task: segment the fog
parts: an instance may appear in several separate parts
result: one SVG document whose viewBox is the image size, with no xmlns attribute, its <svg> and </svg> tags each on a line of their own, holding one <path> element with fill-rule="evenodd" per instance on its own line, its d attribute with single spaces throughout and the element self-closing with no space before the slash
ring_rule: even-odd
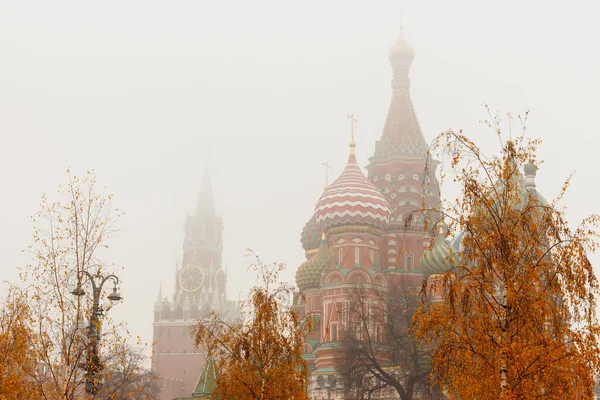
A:
<svg viewBox="0 0 600 400">
<path fill-rule="evenodd" d="M 298 238 L 324 186 L 323 160 L 332 164 L 335 177 L 345 165 L 349 135 L 348 112 L 357 116 L 357 157 L 364 168 L 383 127 L 391 94 L 391 73 L 386 51 L 397 39 L 402 14 L 405 38 L 417 53 L 411 69 L 412 97 L 426 140 L 449 128 L 460 129 L 491 151 L 498 150 L 496 137 L 477 121 L 485 117 L 481 104 L 516 114 L 531 108 L 528 136 L 544 139 L 539 155 L 545 162 L 538 173 L 537 188 L 548 198 L 555 197 L 565 177 L 577 171 L 566 200 L 569 220 L 576 221 L 598 209 L 598 116 L 600 77 L 598 6 L 594 2 L 454 1 L 220 1 L 0 1 L 0 132 L 3 150 L 0 159 L 0 266 L 2 280 L 17 282 L 17 266 L 28 262 L 22 251 L 31 241 L 31 225 L 26 216 L 36 213 L 42 192 L 54 195 L 69 166 L 77 175 L 94 168 L 102 184 L 115 194 L 114 204 L 126 212 L 107 258 L 125 268 L 118 271 L 124 302 L 110 312 L 116 320 L 127 320 L 132 334 L 152 342 L 152 307 L 162 281 L 164 295 L 171 297 L 175 266 L 182 255 L 183 221 L 195 206 L 206 164 L 210 166 L 217 208 L 225 223 L 223 264 L 228 266 L 228 298 L 244 297 L 254 280 L 247 272 L 246 247 L 254 250 L 266 261 L 278 260 L 287 264 L 283 278 L 293 283 L 296 267 L 305 259 Z"/>
</svg>

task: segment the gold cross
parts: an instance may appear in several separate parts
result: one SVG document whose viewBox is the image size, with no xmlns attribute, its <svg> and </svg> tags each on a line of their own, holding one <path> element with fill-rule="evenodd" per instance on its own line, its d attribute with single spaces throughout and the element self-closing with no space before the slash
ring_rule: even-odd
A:
<svg viewBox="0 0 600 400">
<path fill-rule="evenodd" d="M 357 121 L 352 113 L 346 116 L 351 120 L 351 140 L 353 144 L 354 142 L 354 130 L 355 124 Z"/>
<path fill-rule="evenodd" d="M 507 112 L 506 115 L 508 116 L 509 122 L 509 141 L 512 141 L 512 125 L 513 117 L 511 113 L 509 112 Z"/>
<path fill-rule="evenodd" d="M 328 189 L 327 188 L 329 185 L 329 172 L 332 168 L 332 166 L 326 161 L 327 162 L 322 162 L 322 164 L 325 168 L 325 184 L 324 189 Z"/>
<path fill-rule="evenodd" d="M 402 8 L 398 7 L 399 14 L 400 20 L 400 33 L 402 36 L 403 32 L 403 12 Z"/>
</svg>

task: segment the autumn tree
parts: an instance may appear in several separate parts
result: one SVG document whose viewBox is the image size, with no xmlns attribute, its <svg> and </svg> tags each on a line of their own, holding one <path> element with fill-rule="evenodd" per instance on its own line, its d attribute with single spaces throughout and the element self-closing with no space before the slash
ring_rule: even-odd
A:
<svg viewBox="0 0 600 400">
<path fill-rule="evenodd" d="M 7 400 L 13 400 L 25 398 L 35 398 L 35 389 L 30 378 L 36 371 L 35 357 L 30 344 L 33 336 L 30 325 L 31 313 L 27 300 L 23 293 L 14 287 L 10 287 L 6 296 L 0 304 L 0 399 Z"/>
<path fill-rule="evenodd" d="M 116 400 L 136 399 L 143 400 L 152 400 L 158 398 L 159 386 L 157 377 L 144 365 L 148 359 L 144 353 L 144 347 L 136 346 L 125 343 L 119 342 L 114 344 L 115 348 L 109 349 L 105 358 L 103 372 L 104 375 L 103 384 L 97 395 L 97 399 Z"/>
<path fill-rule="evenodd" d="M 427 350 L 412 335 L 411 329 L 412 319 L 420 303 L 421 297 L 418 292 L 412 291 L 404 281 L 387 290 L 378 290 L 362 286 L 353 287 L 350 291 L 351 298 L 345 311 L 348 321 L 347 328 L 342 332 L 341 355 L 337 361 L 346 395 L 353 399 L 364 399 L 379 398 L 384 394 L 397 396 L 403 400 L 440 398 L 438 391 L 429 383 L 431 361 Z"/>
<path fill-rule="evenodd" d="M 225 321 L 215 314 L 200 321 L 194 329 L 196 345 L 207 350 L 208 354 L 215 357 L 219 372 L 215 394 L 216 398 L 245 400 L 256 399 L 264 400 L 277 399 L 307 399 L 308 368 L 302 357 L 302 345 L 304 332 L 300 328 L 298 317 L 291 309 L 293 294 L 293 286 L 278 281 L 279 274 L 284 268 L 284 264 L 276 263 L 265 265 L 256 255 L 250 254 L 255 259 L 249 268 L 258 274 L 261 285 L 253 287 L 250 291 L 249 300 L 242 304 L 241 317 L 238 321 Z"/>
<path fill-rule="evenodd" d="M 111 205 L 112 195 L 106 194 L 103 189 L 98 187 L 94 172 L 89 172 L 82 178 L 70 174 L 67 186 L 60 186 L 58 191 L 62 199 L 54 202 L 47 195 L 42 196 L 40 210 L 33 218 L 33 243 L 27 248 L 32 256 L 32 262 L 21 270 L 21 277 L 26 286 L 32 335 L 29 343 L 35 356 L 36 372 L 29 377 L 36 383 L 37 395 L 31 398 L 54 400 L 69 400 L 83 397 L 90 380 L 85 378 L 93 362 L 97 361 L 101 368 L 103 359 L 106 355 L 102 348 L 124 340 L 121 329 L 107 318 L 106 312 L 110 306 L 100 305 L 100 318 L 96 319 L 97 326 L 93 327 L 95 332 L 99 332 L 99 360 L 91 360 L 90 349 L 90 329 L 91 297 L 83 292 L 89 278 L 110 271 L 113 265 L 103 261 L 108 240 L 117 233 L 116 223 L 121 213 Z M 94 387 L 99 386 L 100 382 L 94 381 Z M 104 299 L 107 293 L 100 293 Z"/>
<path fill-rule="evenodd" d="M 451 399 L 587 399 L 593 397 L 594 375 L 598 373 L 600 364 L 599 327 L 596 315 L 596 300 L 600 289 L 588 255 L 596 250 L 598 216 L 592 215 L 573 227 L 567 222 L 564 207 L 558 206 L 568 186 L 568 179 L 555 201 L 547 202 L 535 189 L 536 151 L 539 141 L 526 139 L 524 135 L 502 143 L 502 154 L 486 158 L 480 148 L 461 132 L 450 131 L 439 135 L 433 147 L 446 155 L 462 191 L 456 203 L 445 208 L 445 215 L 453 232 L 460 232 L 460 253 L 446 255 L 453 265 L 447 273 L 428 278 L 427 294 L 439 294 L 441 301 L 419 310 L 415 318 L 418 336 L 435 348 L 433 363 L 438 380 Z M 488 122 L 501 140 L 501 118 L 493 117 Z M 527 115 L 521 119 L 524 129 Z M 520 172 L 525 167 L 527 179 Z"/>
</svg>

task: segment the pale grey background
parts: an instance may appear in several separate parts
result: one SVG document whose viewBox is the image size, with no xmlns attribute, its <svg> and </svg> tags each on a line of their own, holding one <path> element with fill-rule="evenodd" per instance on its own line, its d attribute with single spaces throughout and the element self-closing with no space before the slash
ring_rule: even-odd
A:
<svg viewBox="0 0 600 400">
<path fill-rule="evenodd" d="M 600 77 L 598 6 L 592 1 L 551 2 L 533 1 L 313 1 L 131 1 L 42 1 L 0 0 L 0 130 L 2 149 L 0 160 L 0 268 L 2 280 L 16 281 L 16 266 L 27 262 L 21 251 L 31 240 L 27 215 L 37 212 L 41 192 L 54 193 L 69 165 L 77 174 L 94 167 L 100 179 L 116 195 L 114 203 L 127 212 L 120 236 L 112 241 L 110 259 L 126 267 L 121 273 L 125 302 L 110 313 L 117 319 L 128 319 L 132 334 L 151 342 L 152 307 L 161 281 L 165 295 L 171 295 L 174 266 L 181 255 L 183 219 L 195 204 L 205 163 L 210 162 L 218 207 L 226 226 L 224 260 L 229 268 L 229 297 L 244 296 L 254 280 L 246 272 L 248 261 L 242 258 L 245 248 L 253 248 L 265 259 L 288 263 L 284 278 L 291 281 L 303 255 L 298 236 L 323 188 L 322 160 L 330 161 L 337 175 L 346 161 L 349 124 L 344 116 L 351 111 L 358 117 L 357 136 L 359 161 L 364 167 L 381 132 L 390 98 L 391 71 L 386 52 L 397 38 L 401 6 L 407 40 L 417 52 L 411 73 L 413 98 L 426 139 L 450 127 L 459 128 L 494 150 L 498 140 L 477 122 L 484 116 L 480 103 L 487 102 L 494 109 L 516 113 L 532 108 L 529 134 L 545 140 L 539 156 L 547 161 L 538 174 L 538 186 L 548 199 L 555 196 L 563 179 L 572 171 L 578 171 L 566 201 L 572 222 L 598 209 L 598 116 Z"/>
</svg>

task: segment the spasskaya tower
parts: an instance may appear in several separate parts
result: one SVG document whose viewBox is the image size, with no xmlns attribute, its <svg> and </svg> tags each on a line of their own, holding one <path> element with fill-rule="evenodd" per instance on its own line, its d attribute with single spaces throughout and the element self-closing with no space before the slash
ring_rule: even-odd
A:
<svg viewBox="0 0 600 400">
<path fill-rule="evenodd" d="M 188 395 L 194 390 L 206 360 L 206 353 L 195 349 L 190 328 L 212 311 L 219 313 L 222 318 L 234 318 L 237 313 L 236 302 L 226 300 L 226 272 L 222 267 L 223 231 L 222 218 L 216 214 L 214 199 L 210 177 L 206 170 L 201 190 L 194 213 L 186 218 L 184 226 L 184 235 L 182 265 L 175 268 L 175 286 L 171 299 L 163 296 L 161 287 L 154 308 L 153 339 L 154 352 L 152 370 L 158 376 L 161 389 L 159 399 L 166 400 Z"/>
</svg>

